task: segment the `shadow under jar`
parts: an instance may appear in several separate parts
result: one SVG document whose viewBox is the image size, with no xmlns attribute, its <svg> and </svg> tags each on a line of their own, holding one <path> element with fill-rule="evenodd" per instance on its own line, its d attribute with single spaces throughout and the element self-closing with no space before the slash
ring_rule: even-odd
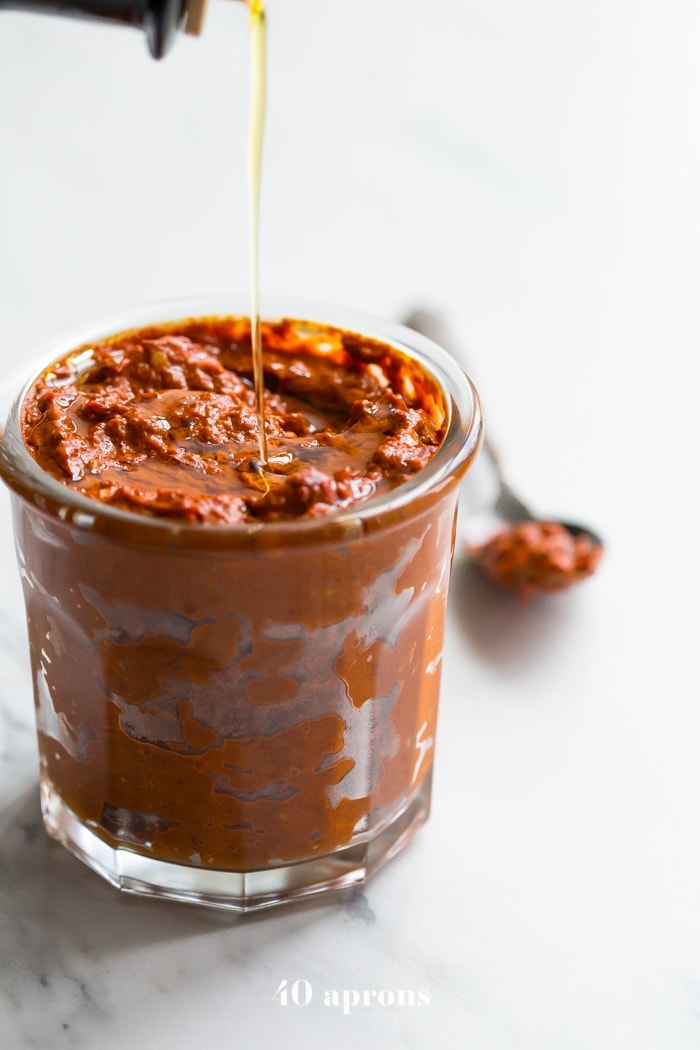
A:
<svg viewBox="0 0 700 1050">
<path fill-rule="evenodd" d="M 439 445 L 424 466 L 401 483 L 354 502 L 290 518 L 211 524 L 100 502 L 51 475 L 30 455 L 23 437 L 22 406 L 35 379 L 54 362 L 116 334 L 174 320 L 237 315 L 228 300 L 208 298 L 147 307 L 92 326 L 53 345 L 20 384 L 10 375 L 4 388 L 0 472 L 11 489 L 17 552 L 26 603 L 39 743 L 43 816 L 48 832 L 114 885 L 127 891 L 245 911 L 359 883 L 398 851 L 428 816 L 448 583 L 453 550 L 458 485 L 477 453 L 481 435 L 480 401 L 471 383 L 447 353 L 414 331 L 348 311 L 295 302 L 272 304 L 264 319 L 299 317 L 382 344 L 427 382 L 433 408 L 442 419 Z"/>
</svg>

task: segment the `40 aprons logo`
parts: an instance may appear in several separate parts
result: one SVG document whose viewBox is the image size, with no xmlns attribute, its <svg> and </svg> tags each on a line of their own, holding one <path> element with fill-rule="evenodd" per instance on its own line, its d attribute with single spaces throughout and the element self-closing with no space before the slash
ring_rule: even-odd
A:
<svg viewBox="0 0 700 1050">
<path fill-rule="evenodd" d="M 430 994 L 427 990 L 393 989 L 344 989 L 326 988 L 316 995 L 310 980 L 304 979 L 290 980 L 283 978 L 272 998 L 277 1001 L 280 1007 L 309 1007 L 313 1001 L 325 1007 L 338 1010 L 347 1015 L 354 1011 L 375 1012 L 415 1012 L 424 1011 L 430 1004 Z"/>
</svg>

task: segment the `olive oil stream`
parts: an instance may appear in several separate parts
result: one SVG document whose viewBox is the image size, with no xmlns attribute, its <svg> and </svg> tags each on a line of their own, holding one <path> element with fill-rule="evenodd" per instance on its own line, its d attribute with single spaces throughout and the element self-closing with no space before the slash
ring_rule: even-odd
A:
<svg viewBox="0 0 700 1050">
<path fill-rule="evenodd" d="M 263 353 L 260 311 L 260 198 L 266 93 L 266 15 L 262 0 L 248 0 L 249 10 L 250 56 L 250 69 L 251 83 L 248 152 L 248 181 L 251 297 L 250 309 L 251 339 L 256 410 L 258 423 L 258 440 L 261 469 L 267 465 L 268 459 L 265 429 Z"/>
</svg>

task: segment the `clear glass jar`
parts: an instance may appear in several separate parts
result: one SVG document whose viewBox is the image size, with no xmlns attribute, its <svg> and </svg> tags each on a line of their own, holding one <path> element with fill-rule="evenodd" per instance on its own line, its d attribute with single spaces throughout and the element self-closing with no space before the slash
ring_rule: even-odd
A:
<svg viewBox="0 0 700 1050">
<path fill-rule="evenodd" d="M 428 815 L 448 583 L 453 550 L 458 484 L 475 458 L 482 434 L 478 393 L 449 354 L 411 330 L 356 313 L 312 303 L 278 301 L 262 311 L 265 318 L 296 317 L 332 325 L 390 343 L 431 374 L 443 392 L 449 420 L 444 441 L 426 467 L 390 492 L 331 515 L 251 525 L 194 525 L 122 511 L 83 496 L 42 471 L 22 442 L 18 411 L 28 388 L 42 369 L 70 350 L 121 331 L 183 318 L 246 314 L 245 306 L 220 297 L 161 304 L 124 313 L 58 340 L 37 360 L 6 378 L 1 401 L 0 473 L 11 489 L 18 559 L 26 601 L 40 755 L 42 808 L 47 831 L 114 885 L 129 892 L 246 910 L 357 884 L 397 852 Z"/>
</svg>

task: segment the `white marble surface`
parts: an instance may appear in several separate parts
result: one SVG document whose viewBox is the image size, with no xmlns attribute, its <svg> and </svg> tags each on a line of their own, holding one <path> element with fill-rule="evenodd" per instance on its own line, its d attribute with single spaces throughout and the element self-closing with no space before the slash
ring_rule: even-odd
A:
<svg viewBox="0 0 700 1050">
<path fill-rule="evenodd" d="M 441 309 L 470 356 L 492 429 L 513 476 L 538 507 L 597 523 L 609 544 L 599 576 L 570 594 L 519 608 L 486 587 L 457 559 L 449 617 L 433 816 L 405 853 L 356 896 L 238 920 L 195 908 L 123 898 L 44 836 L 38 817 L 36 754 L 24 622 L 5 491 L 0 495 L 0 1045 L 4 1050 L 193 1047 L 439 1046 L 491 1050 L 696 1050 L 700 1043 L 700 786 L 696 599 L 700 582 L 696 512 L 700 241 L 700 7 L 692 0 L 378 1 L 270 0 L 270 105 L 263 200 L 263 286 L 397 316 L 418 301 Z M 213 0 L 202 40 L 181 39 L 163 64 L 152 63 L 138 34 L 2 12 L 0 25 L 0 366 L 5 367 L 57 331 L 128 303 L 248 285 L 244 155 L 247 97 L 245 17 L 239 6 Z M 325 991 L 426 992 L 420 1009 L 324 1006 Z M 282 1005 L 274 995 L 283 979 L 309 981 L 314 996 L 308 1006 Z"/>
</svg>

